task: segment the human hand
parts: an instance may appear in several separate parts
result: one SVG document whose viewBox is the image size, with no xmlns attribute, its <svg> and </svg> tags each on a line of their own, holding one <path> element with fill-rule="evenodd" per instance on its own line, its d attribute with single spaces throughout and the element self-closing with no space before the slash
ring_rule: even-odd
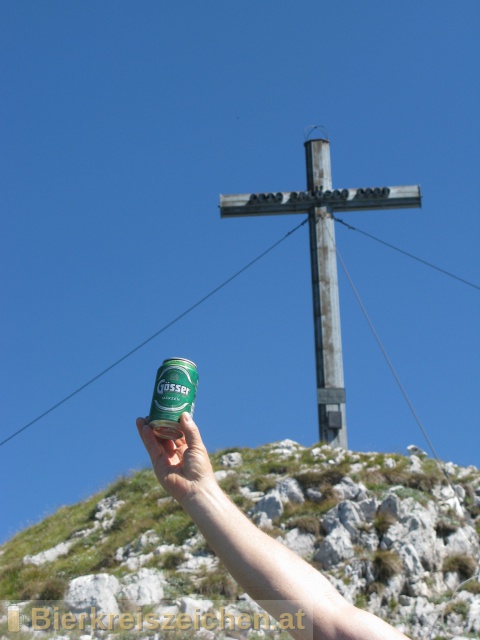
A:
<svg viewBox="0 0 480 640">
<path fill-rule="evenodd" d="M 166 491 L 180 503 L 196 491 L 199 485 L 204 482 L 215 482 L 209 457 L 200 435 L 198 428 L 188 413 L 183 413 L 180 418 L 180 428 L 186 436 L 176 441 L 157 438 L 145 419 L 139 417 L 136 422 L 137 428 L 144 444 L 150 456 L 154 471 L 159 481 Z"/>
</svg>

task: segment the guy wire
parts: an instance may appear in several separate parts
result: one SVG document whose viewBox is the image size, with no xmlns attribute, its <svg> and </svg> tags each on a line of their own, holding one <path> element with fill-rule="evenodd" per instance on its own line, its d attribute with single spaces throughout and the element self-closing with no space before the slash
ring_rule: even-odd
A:
<svg viewBox="0 0 480 640">
<path fill-rule="evenodd" d="M 460 501 L 455 486 L 437 453 L 430 438 L 419 417 L 386 351 L 362 301 L 339 251 L 337 245 L 328 228 L 326 227 L 335 248 L 336 253 L 352 289 L 369 326 L 395 380 L 415 420 L 431 450 L 441 471 L 444 475 L 458 502 L 461 508 Z M 468 520 L 470 515 L 462 509 Z"/>
<path fill-rule="evenodd" d="M 299 224 L 288 232 L 281 238 L 235 273 L 179 315 L 117 360 L 78 388 L 31 421 L 0 442 L 0 447 L 30 427 L 62 405 L 99 379 L 135 353 L 173 325 L 207 300 L 264 257 L 300 228 L 308 222 L 308 217 Z"/>
<path fill-rule="evenodd" d="M 388 247 L 435 270 L 439 271 L 441 273 L 480 291 L 480 286 L 456 275 L 421 258 L 381 239 L 352 225 L 347 223 L 341 219 L 332 216 L 335 221 L 338 222 L 349 229 L 355 231 Z"/>
</svg>

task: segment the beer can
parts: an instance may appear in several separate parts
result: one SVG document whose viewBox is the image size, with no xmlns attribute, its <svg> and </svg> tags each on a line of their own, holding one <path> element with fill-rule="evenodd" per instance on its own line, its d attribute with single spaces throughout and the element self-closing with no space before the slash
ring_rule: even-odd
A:
<svg viewBox="0 0 480 640">
<path fill-rule="evenodd" d="M 149 417 L 149 424 L 157 437 L 175 440 L 183 437 L 183 433 L 178 426 L 181 414 L 185 412 L 193 413 L 198 381 L 198 374 L 196 365 L 192 362 L 183 358 L 169 358 L 164 361 L 157 372 Z"/>
</svg>

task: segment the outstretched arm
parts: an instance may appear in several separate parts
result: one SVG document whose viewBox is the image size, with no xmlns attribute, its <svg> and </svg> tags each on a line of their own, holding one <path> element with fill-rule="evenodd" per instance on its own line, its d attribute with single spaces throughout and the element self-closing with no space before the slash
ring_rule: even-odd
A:
<svg viewBox="0 0 480 640">
<path fill-rule="evenodd" d="M 260 530 L 238 509 L 219 487 L 214 477 L 212 467 L 198 429 L 189 414 L 182 414 L 180 426 L 186 437 L 174 443 L 168 440 L 158 441 L 144 419 L 137 419 L 137 427 L 149 454 L 157 477 L 161 484 L 181 505 L 194 521 L 210 546 L 234 578 L 250 596 L 256 600 L 276 618 L 287 610 L 305 612 L 302 627 L 291 632 L 294 637 L 303 640 L 311 639 L 326 640 L 406 640 L 405 636 L 378 618 L 349 604 L 322 574 L 283 545 Z"/>
</svg>

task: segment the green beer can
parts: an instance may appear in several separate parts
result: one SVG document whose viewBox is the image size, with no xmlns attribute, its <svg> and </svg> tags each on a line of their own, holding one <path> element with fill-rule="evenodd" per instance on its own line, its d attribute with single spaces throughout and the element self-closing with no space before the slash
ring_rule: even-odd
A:
<svg viewBox="0 0 480 640">
<path fill-rule="evenodd" d="M 193 413 L 198 381 L 198 374 L 196 366 L 193 362 L 182 358 L 170 358 L 165 360 L 157 372 L 149 418 L 149 424 L 158 437 L 175 440 L 184 437 L 179 427 L 180 415 L 185 412 Z"/>
</svg>

